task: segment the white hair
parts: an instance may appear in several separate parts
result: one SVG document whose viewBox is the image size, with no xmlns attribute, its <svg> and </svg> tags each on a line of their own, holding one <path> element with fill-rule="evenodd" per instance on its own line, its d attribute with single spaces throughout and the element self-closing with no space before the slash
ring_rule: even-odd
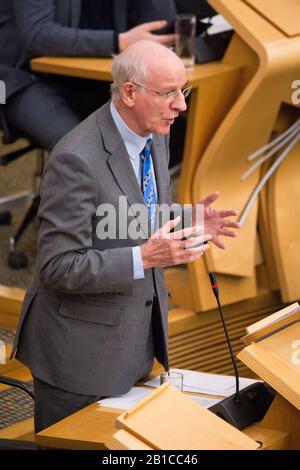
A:
<svg viewBox="0 0 300 470">
<path fill-rule="evenodd" d="M 142 50 L 138 51 L 129 48 L 117 55 L 114 55 L 112 65 L 112 70 L 113 82 L 111 85 L 111 91 L 112 97 L 119 96 L 122 85 L 126 82 L 134 82 L 144 84 L 147 78 L 147 67 L 145 57 L 145 51 Z"/>
</svg>

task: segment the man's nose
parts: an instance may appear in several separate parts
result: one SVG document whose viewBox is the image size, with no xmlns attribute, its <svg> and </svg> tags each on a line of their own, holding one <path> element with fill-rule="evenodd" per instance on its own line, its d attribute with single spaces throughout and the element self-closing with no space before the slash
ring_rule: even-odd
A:
<svg viewBox="0 0 300 470">
<path fill-rule="evenodd" d="M 186 101 L 184 96 L 181 92 L 177 94 L 171 105 L 171 108 L 174 109 L 178 110 L 180 112 L 184 112 L 187 108 Z"/>
</svg>

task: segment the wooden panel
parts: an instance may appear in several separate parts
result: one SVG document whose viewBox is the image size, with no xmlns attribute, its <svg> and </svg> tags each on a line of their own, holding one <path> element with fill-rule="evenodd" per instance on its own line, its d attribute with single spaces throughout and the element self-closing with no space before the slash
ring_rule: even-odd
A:
<svg viewBox="0 0 300 470">
<path fill-rule="evenodd" d="M 199 312 L 203 311 L 207 311 L 215 308 L 216 302 L 212 292 L 205 264 L 202 258 L 188 265 L 187 269 L 182 267 L 176 267 L 165 270 L 165 280 L 171 296 L 171 304 L 180 307 L 184 309 L 188 309 Z M 251 277 L 240 277 L 218 274 L 218 283 L 222 299 L 222 304 L 227 305 L 244 300 L 253 298 L 257 295 L 256 278 L 255 274 Z"/>
<path fill-rule="evenodd" d="M 299 0 L 284 0 L 284 2 L 281 0 L 243 0 L 248 4 L 264 17 L 267 21 L 271 23 L 282 32 L 289 37 L 300 35 L 299 11 L 300 7 Z"/>
<path fill-rule="evenodd" d="M 116 430 L 115 423 L 117 416 L 122 413 L 119 411 L 101 407 L 95 403 L 57 423 L 36 435 L 37 445 L 69 449 L 105 449 L 104 443 L 109 441 Z M 276 426 L 273 430 L 272 426 L 263 427 L 256 424 L 248 427 L 244 432 L 252 438 L 263 442 L 263 449 L 281 449 L 285 448 L 288 436 L 285 431 L 277 431 Z"/>
<path fill-rule="evenodd" d="M 46 429 L 36 435 L 36 440 L 39 445 L 53 447 L 68 449 L 105 449 L 104 443 L 109 441 L 116 430 L 115 423 L 117 416 L 122 413 L 119 411 L 101 407 L 96 403 L 91 405 Z M 263 449 L 280 449 L 285 448 L 285 441 L 287 437 L 287 433 L 283 431 L 279 431 L 272 429 L 270 425 L 266 428 L 256 425 L 248 427 L 245 431 L 246 434 L 256 440 L 263 441 Z"/>
<path fill-rule="evenodd" d="M 299 177 L 300 167 L 300 142 L 291 150 L 270 182 L 270 191 L 269 214 L 271 230 L 270 234 L 275 252 L 277 255 L 275 259 L 279 280 L 282 297 L 285 302 L 290 302 L 299 299 L 300 295 L 299 273 L 300 259 L 300 220 L 299 216 L 300 210 Z"/>
<path fill-rule="evenodd" d="M 33 442 L 35 441 L 34 426 L 34 422 L 33 418 L 31 418 L 0 430 L 0 439 L 12 439 L 28 441 Z"/>
<path fill-rule="evenodd" d="M 273 402 L 266 415 L 260 425 L 265 426 L 285 432 L 289 434 L 288 444 L 287 448 L 292 450 L 300 448 L 300 412 L 293 407 L 288 401 L 278 394 L 277 394 Z"/>
<path fill-rule="evenodd" d="M 112 59 L 96 58 L 81 58 L 51 57 L 44 57 L 31 60 L 31 70 L 46 73 L 52 73 L 60 75 L 84 78 L 107 81 L 112 81 L 111 72 L 111 63 Z"/>
<path fill-rule="evenodd" d="M 233 27 L 237 34 L 243 38 L 248 43 L 250 43 L 256 53 L 259 43 L 278 41 L 285 39 L 285 35 L 275 27 L 262 16 L 258 15 L 256 11 L 243 1 L 239 0 L 209 0 L 210 3 L 216 11 L 222 15 Z"/>
<path fill-rule="evenodd" d="M 17 328 L 18 321 L 25 293 L 25 289 L 7 287 L 0 284 L 0 327 L 15 329 Z"/>
<path fill-rule="evenodd" d="M 116 430 L 115 423 L 117 416 L 121 414 L 121 411 L 100 407 L 96 402 L 48 428 L 42 431 L 35 436 L 38 444 L 43 446 L 58 447 L 69 449 L 89 449 L 94 450 L 98 449 L 105 450 L 104 443 L 108 441 Z"/>
<path fill-rule="evenodd" d="M 258 424 L 255 424 L 243 429 L 243 432 L 253 439 L 262 442 L 262 447 L 258 450 L 283 450 L 287 449 L 289 438 L 289 434 L 286 432 L 278 431 L 274 429 L 269 429 Z"/>
<path fill-rule="evenodd" d="M 232 366 L 229 353 L 220 318 L 219 313 L 216 309 L 209 312 L 195 313 L 178 309 L 174 309 L 169 312 L 169 353 L 170 363 L 172 367 L 215 373 L 226 374 L 232 375 Z M 229 306 L 224 307 L 224 313 L 233 347 L 235 353 L 239 352 L 245 345 L 239 340 L 244 334 L 246 326 L 251 324 L 281 308 L 281 302 L 278 294 L 271 295 L 263 295 L 252 301 L 242 302 Z M 252 377 L 253 373 L 243 364 L 239 362 L 239 370 L 241 375 Z"/>
<path fill-rule="evenodd" d="M 258 60 L 254 68 L 251 54 L 247 54 L 251 61 L 243 66 L 250 71 L 251 80 L 229 111 L 206 148 L 197 167 L 193 184 L 193 202 L 197 201 L 216 189 L 220 190 L 223 198 L 216 202 L 216 207 L 228 207 L 232 206 L 240 211 L 245 207 L 248 199 L 259 180 L 259 172 L 254 173 L 249 179 L 241 184 L 240 177 L 249 165 L 246 161 L 246 157 L 268 141 L 275 125 L 282 101 L 291 90 L 291 84 L 300 66 L 299 57 L 300 37 L 288 38 L 270 23 L 269 16 L 263 17 L 247 4 L 238 0 L 211 0 L 212 6 L 232 24 L 236 32 L 247 45 L 245 51 L 250 48 L 256 53 Z M 194 302 L 197 311 L 210 309 L 209 298 L 202 293 L 205 276 L 208 271 L 215 271 L 220 274 L 253 279 L 255 260 L 254 254 L 257 223 L 257 203 L 253 208 L 237 239 L 227 241 L 227 250 L 223 251 L 212 248 L 204 255 L 205 267 L 202 260 L 196 261 L 190 269 L 191 273 L 192 292 L 198 295 Z M 242 63 L 239 55 L 243 56 L 243 45 L 234 44 L 236 54 L 230 53 L 231 43 L 223 61 L 236 66 Z M 279 244 L 272 243 L 273 254 L 281 258 L 285 248 L 281 234 L 275 234 Z M 292 244 L 297 243 L 298 227 L 295 232 L 290 222 L 286 227 L 291 236 Z M 272 200 L 277 212 L 289 212 L 289 204 L 280 203 L 280 207 Z M 286 270 L 284 274 L 286 285 L 291 285 L 296 277 Z M 249 297 L 250 289 L 236 286 L 235 292 Z M 300 25 L 300 8 L 294 9 L 295 19 Z M 281 2 L 282 16 L 289 15 L 286 11 L 289 7 Z M 270 280 L 269 286 L 274 289 L 277 279 L 275 274 Z M 295 189 L 295 201 L 300 199 L 297 189 Z M 271 267 L 272 256 L 268 256 L 268 268 Z M 266 225 L 269 234 L 273 224 Z M 282 290 L 285 299 L 289 299 Z M 281 250 L 276 248 L 281 243 Z M 292 236 L 296 231 L 295 240 Z M 232 282 L 233 287 L 235 282 L 233 277 Z M 256 292 L 252 287 L 252 294 Z"/>
<path fill-rule="evenodd" d="M 7 287 L 0 284 L 0 312 L 13 313 L 11 314 L 18 315 L 20 312 L 20 308 L 24 299 L 25 291 L 24 289 L 18 288 Z"/>
<path fill-rule="evenodd" d="M 179 306 L 188 310 L 194 310 L 193 295 L 190 282 L 188 282 L 188 275 L 187 271 L 185 267 L 177 267 L 173 268 L 168 268 L 164 270 L 164 278 L 166 283 L 169 290 L 170 297 L 170 301 L 171 305 Z"/>
</svg>

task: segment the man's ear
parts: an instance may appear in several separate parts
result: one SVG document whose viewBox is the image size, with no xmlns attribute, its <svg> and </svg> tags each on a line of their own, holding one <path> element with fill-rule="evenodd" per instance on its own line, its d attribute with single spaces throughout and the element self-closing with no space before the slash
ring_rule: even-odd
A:
<svg viewBox="0 0 300 470">
<path fill-rule="evenodd" d="M 123 101 L 126 105 L 127 106 L 131 108 L 135 105 L 135 100 L 136 90 L 133 84 L 129 82 L 125 82 L 122 87 L 121 92 L 121 94 Z"/>
</svg>

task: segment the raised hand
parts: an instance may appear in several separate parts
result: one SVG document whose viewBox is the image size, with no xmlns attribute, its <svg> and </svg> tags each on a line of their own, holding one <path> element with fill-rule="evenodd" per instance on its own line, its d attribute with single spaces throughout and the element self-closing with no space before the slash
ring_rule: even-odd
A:
<svg viewBox="0 0 300 470">
<path fill-rule="evenodd" d="M 193 261 L 200 257 L 209 247 L 208 243 L 197 247 L 195 245 L 211 240 L 211 235 L 207 233 L 203 235 L 203 227 L 195 226 L 173 232 L 169 232 L 180 222 L 180 217 L 168 222 L 154 233 L 141 247 L 141 253 L 144 269 L 156 267 L 164 267 L 188 263 Z"/>
<path fill-rule="evenodd" d="M 204 231 L 212 236 L 211 240 L 215 245 L 221 249 L 225 249 L 225 245 L 220 241 L 219 236 L 236 237 L 236 233 L 230 228 L 240 228 L 240 224 L 237 222 L 232 220 L 228 220 L 227 217 L 235 216 L 239 215 L 237 211 L 232 209 L 220 210 L 213 208 L 212 205 L 218 198 L 220 194 L 219 192 L 214 192 L 206 197 L 198 203 L 204 205 Z M 193 216 L 193 220 L 196 220 L 196 215 L 197 205 L 195 206 Z"/>
</svg>

